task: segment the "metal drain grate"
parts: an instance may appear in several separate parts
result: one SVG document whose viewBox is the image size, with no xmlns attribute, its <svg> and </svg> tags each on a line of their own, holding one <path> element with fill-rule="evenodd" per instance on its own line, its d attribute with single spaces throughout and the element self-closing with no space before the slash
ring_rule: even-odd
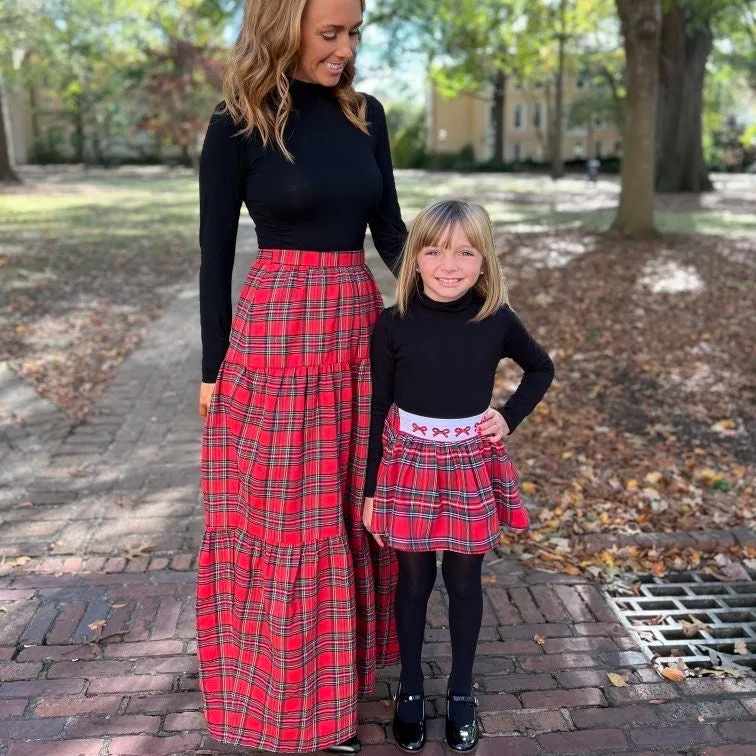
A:
<svg viewBox="0 0 756 756">
<path fill-rule="evenodd" d="M 716 665 L 708 654 L 709 649 L 718 653 L 731 655 L 731 661 L 756 671 L 756 581 L 722 582 L 704 573 L 679 573 L 662 578 L 641 576 L 636 595 L 609 596 L 609 601 L 625 625 L 633 632 L 642 648 L 652 655 L 658 655 L 661 663 L 672 663 L 681 658 L 689 667 L 711 668 Z"/>
</svg>

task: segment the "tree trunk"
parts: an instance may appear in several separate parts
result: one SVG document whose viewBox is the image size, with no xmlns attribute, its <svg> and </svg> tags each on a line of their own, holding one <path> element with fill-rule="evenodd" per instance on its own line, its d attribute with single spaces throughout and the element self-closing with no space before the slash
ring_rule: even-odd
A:
<svg viewBox="0 0 756 756">
<path fill-rule="evenodd" d="M 83 164 L 85 161 L 85 131 L 84 108 L 83 98 L 80 94 L 75 97 L 75 110 L 73 114 L 74 140 L 75 162 Z"/>
<path fill-rule="evenodd" d="M 632 235 L 647 235 L 655 232 L 653 220 L 655 158 L 655 130 L 658 95 L 659 61 L 662 13 L 660 0 L 615 0 L 621 24 L 625 52 L 627 93 L 624 110 L 623 145 L 620 204 L 613 226 L 615 230 Z"/>
<path fill-rule="evenodd" d="M 20 180 L 13 168 L 12 151 L 12 146 L 10 140 L 9 133 L 6 129 L 6 124 L 2 82 L 0 82 L 0 183 L 7 182 L 20 183 Z"/>
<path fill-rule="evenodd" d="M 552 157 L 552 168 L 551 175 L 552 179 L 558 179 L 564 176 L 564 165 L 562 148 L 563 136 L 563 98 L 565 45 L 566 41 L 565 28 L 566 0 L 560 0 L 560 24 L 558 58 L 558 70 L 556 79 L 555 104 L 553 126 Z"/>
<path fill-rule="evenodd" d="M 33 86 L 29 86 L 29 97 L 33 150 L 33 158 L 30 162 L 38 161 L 43 149 L 42 135 L 40 125 L 39 108 L 37 98 L 37 89 Z"/>
<path fill-rule="evenodd" d="M 691 22 L 682 8 L 676 3 L 664 13 L 661 40 L 659 96 L 657 115 L 656 161 L 656 188 L 662 192 L 701 192 L 713 189 L 703 154 L 702 134 L 703 89 L 707 61 L 713 46 L 712 32 L 707 22 L 700 23 L 695 29 L 691 29 Z"/>
<path fill-rule="evenodd" d="M 497 71 L 494 78 L 493 107 L 494 143 L 493 158 L 493 162 L 501 165 L 504 161 L 505 121 L 505 104 L 507 77 L 503 72 Z"/>
</svg>

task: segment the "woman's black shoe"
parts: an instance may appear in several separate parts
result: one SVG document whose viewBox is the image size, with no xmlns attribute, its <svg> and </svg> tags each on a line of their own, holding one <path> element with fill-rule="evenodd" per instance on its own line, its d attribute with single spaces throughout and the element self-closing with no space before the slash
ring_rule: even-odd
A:
<svg viewBox="0 0 756 756">
<path fill-rule="evenodd" d="M 406 752 L 413 753 L 419 752 L 424 748 L 426 735 L 425 728 L 424 705 L 424 696 L 419 694 L 413 695 L 401 695 L 401 686 L 397 693 L 392 729 L 394 739 L 399 747 Z M 406 722 L 399 715 L 398 709 L 400 704 L 406 704 L 419 701 L 421 716 L 419 721 Z"/>
<path fill-rule="evenodd" d="M 448 746 L 454 751 L 464 753 L 472 751 L 477 745 L 479 740 L 479 729 L 477 721 L 478 703 L 477 698 L 467 695 L 449 695 L 447 697 L 447 711 L 445 735 Z"/>
<path fill-rule="evenodd" d="M 332 746 L 325 749 L 326 753 L 345 754 L 358 754 L 362 749 L 362 745 L 359 737 L 356 736 L 343 743 Z"/>
</svg>

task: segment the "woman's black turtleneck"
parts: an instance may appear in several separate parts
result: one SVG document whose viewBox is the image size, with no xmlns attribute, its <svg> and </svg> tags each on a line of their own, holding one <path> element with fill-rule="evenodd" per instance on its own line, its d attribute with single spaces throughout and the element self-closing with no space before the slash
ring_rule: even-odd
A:
<svg viewBox="0 0 756 756">
<path fill-rule="evenodd" d="M 366 94 L 369 135 L 362 132 L 346 119 L 331 88 L 292 79 L 289 86 L 294 107 L 284 130 L 285 142 L 295 161 L 289 163 L 274 142 L 263 148 L 257 131 L 250 138 L 236 135 L 240 128 L 229 115 L 212 115 L 200 159 L 200 303 L 203 352 L 202 380 L 213 383 L 228 346 L 231 323 L 231 278 L 241 204 L 245 203 L 254 222 L 259 248 L 347 251 L 363 249 L 366 228 L 369 224 L 374 244 L 385 263 L 393 268 L 407 234 L 400 213 L 393 176 L 385 114 L 379 101 Z"/>
<path fill-rule="evenodd" d="M 373 386 L 370 436 L 365 494 L 371 497 L 375 491 L 378 467 L 382 453 L 382 431 L 388 411 L 393 403 L 407 412 L 434 418 L 466 418 L 484 412 L 490 404 L 496 369 L 501 358 L 512 358 L 525 372 L 517 389 L 500 409 L 511 431 L 533 410 L 548 389 L 555 372 L 550 357 L 528 332 L 514 312 L 506 305 L 480 322 L 471 322 L 483 304 L 482 298 L 471 290 L 461 298 L 449 303 L 436 302 L 420 292 L 411 299 L 406 315 L 400 318 L 394 306 L 383 311 L 376 325 L 371 344 L 371 366 Z"/>
</svg>

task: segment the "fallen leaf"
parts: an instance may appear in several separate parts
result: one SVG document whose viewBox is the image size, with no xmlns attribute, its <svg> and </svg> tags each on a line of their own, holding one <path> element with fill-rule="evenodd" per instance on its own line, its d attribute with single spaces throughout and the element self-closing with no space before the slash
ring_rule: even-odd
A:
<svg viewBox="0 0 756 756">
<path fill-rule="evenodd" d="M 120 604 L 115 604 L 111 605 L 111 608 L 114 609 L 121 608 L 127 605 L 124 603 L 118 603 Z"/>
<path fill-rule="evenodd" d="M 698 648 L 702 649 L 708 653 L 713 669 L 721 671 L 728 676 L 737 678 L 752 677 L 756 677 L 756 671 L 738 663 L 739 659 L 735 656 L 703 646 L 697 648 L 695 646 L 691 647 L 698 653 L 702 653 Z"/>
<path fill-rule="evenodd" d="M 734 645 L 734 653 L 737 654 L 745 655 L 749 653 L 748 649 L 744 640 L 740 639 L 740 640 L 736 641 Z"/>
<path fill-rule="evenodd" d="M 34 506 L 32 501 L 28 500 L 25 500 L 14 507 L 14 509 L 23 508 L 29 508 Z"/>
<path fill-rule="evenodd" d="M 128 560 L 147 555 L 152 547 L 152 542 L 148 540 L 137 546 L 127 546 L 123 555 Z"/>
<path fill-rule="evenodd" d="M 628 677 L 617 673 L 609 672 L 608 671 L 607 675 L 610 681 L 614 687 L 626 687 L 627 683 Z"/>
<path fill-rule="evenodd" d="M 533 495 L 535 492 L 537 487 L 536 487 L 535 483 L 529 481 L 525 481 L 520 484 L 520 489 L 524 494 L 529 495 Z"/>
<path fill-rule="evenodd" d="M 24 565 L 31 561 L 31 557 L 22 555 L 15 558 L 9 561 L 8 565 L 12 568 Z"/>
<path fill-rule="evenodd" d="M 105 620 L 99 620 L 88 624 L 88 628 L 93 631 L 100 631 L 105 626 L 106 622 Z"/>
<path fill-rule="evenodd" d="M 661 671 L 661 676 L 667 680 L 673 682 L 683 682 L 685 679 L 685 674 L 679 669 L 675 667 L 664 667 Z"/>
<path fill-rule="evenodd" d="M 533 639 L 536 643 L 540 645 L 544 645 L 546 641 L 544 637 L 538 634 L 535 634 L 533 638 Z"/>
<path fill-rule="evenodd" d="M 681 619 L 678 623 L 682 626 L 685 637 L 692 638 L 699 634 L 700 631 L 709 629 L 709 625 L 692 616 L 690 622 Z"/>
<path fill-rule="evenodd" d="M 737 562 L 730 562 L 723 566 L 722 569 L 723 573 L 729 578 L 734 581 L 752 581 L 751 577 L 743 565 Z"/>
</svg>

